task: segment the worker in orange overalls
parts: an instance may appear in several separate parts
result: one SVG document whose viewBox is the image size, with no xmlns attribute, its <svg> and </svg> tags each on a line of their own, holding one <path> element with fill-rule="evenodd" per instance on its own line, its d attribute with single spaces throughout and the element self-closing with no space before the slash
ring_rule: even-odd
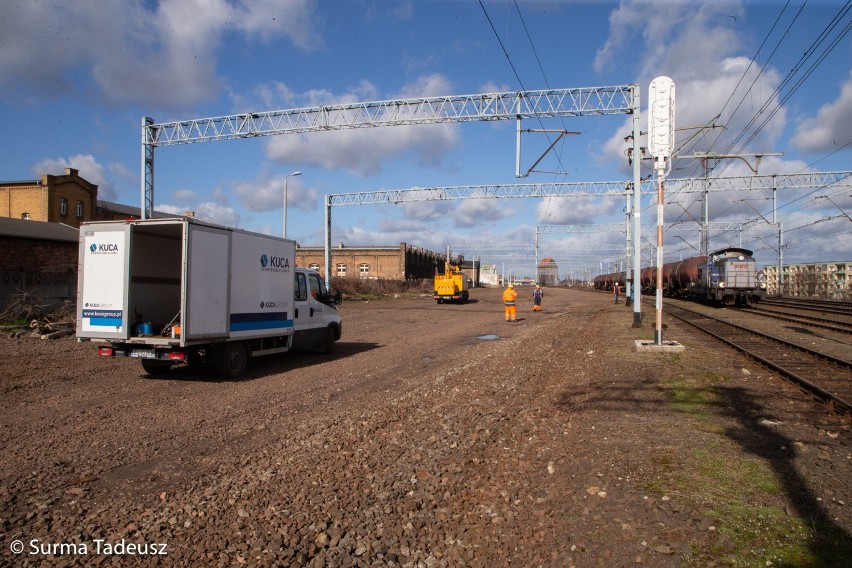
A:
<svg viewBox="0 0 852 568">
<path fill-rule="evenodd" d="M 503 294 L 503 300 L 505 307 L 505 320 L 508 322 L 516 322 L 516 302 L 517 294 L 512 283 L 509 283 Z"/>
<path fill-rule="evenodd" d="M 543 296 L 543 291 L 540 285 L 536 285 L 535 289 L 533 293 L 533 300 L 534 304 L 533 309 L 534 312 L 541 312 L 541 304 Z"/>
<path fill-rule="evenodd" d="M 614 285 L 613 287 L 614 303 L 618 304 L 619 297 L 620 293 L 620 289 L 617 281 Z"/>
</svg>

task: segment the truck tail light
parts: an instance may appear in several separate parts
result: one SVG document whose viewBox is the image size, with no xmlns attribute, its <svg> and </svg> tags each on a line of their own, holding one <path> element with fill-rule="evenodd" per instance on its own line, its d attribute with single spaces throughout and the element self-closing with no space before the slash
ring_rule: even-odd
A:
<svg viewBox="0 0 852 568">
<path fill-rule="evenodd" d="M 174 360 L 185 361 L 186 357 L 184 352 L 174 351 L 172 351 L 167 353 L 169 361 L 170 360 Z"/>
<path fill-rule="evenodd" d="M 108 346 L 99 346 L 98 349 L 98 354 L 102 356 L 112 356 L 114 355 L 113 348 Z"/>
</svg>

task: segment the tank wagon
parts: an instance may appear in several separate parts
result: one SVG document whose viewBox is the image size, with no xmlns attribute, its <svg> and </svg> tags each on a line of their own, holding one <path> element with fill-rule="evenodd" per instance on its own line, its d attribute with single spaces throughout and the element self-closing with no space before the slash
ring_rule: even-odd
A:
<svg viewBox="0 0 852 568">
<path fill-rule="evenodd" d="M 765 291 L 765 283 L 759 279 L 752 251 L 741 248 L 732 247 L 715 251 L 708 256 L 697 256 L 664 264 L 662 268 L 662 288 L 663 296 L 698 300 L 725 305 L 750 305 L 760 300 Z M 654 294 L 656 290 L 657 267 L 651 266 L 640 269 L 640 284 L 643 294 Z M 595 289 L 604 290 L 611 290 L 616 281 L 622 286 L 625 281 L 625 272 L 598 275 L 593 281 Z"/>
</svg>

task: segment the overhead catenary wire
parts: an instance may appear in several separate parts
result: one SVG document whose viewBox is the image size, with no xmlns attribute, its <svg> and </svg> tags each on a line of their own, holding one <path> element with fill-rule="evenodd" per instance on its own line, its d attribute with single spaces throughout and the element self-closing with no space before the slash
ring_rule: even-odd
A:
<svg viewBox="0 0 852 568">
<path fill-rule="evenodd" d="M 489 25 L 497 40 L 503 53 L 509 64 L 521 89 L 526 90 L 524 83 L 511 57 L 482 1 L 483 0 L 479 0 L 480 7 L 489 24 Z M 543 77 L 549 89 L 550 85 L 540 59 L 518 5 L 514 2 L 515 7 Z M 560 153 L 556 153 L 556 158 L 559 165 L 559 168 L 562 172 L 568 172 L 562 161 Z M 551 218 L 554 199 L 548 203 L 548 211 L 545 217 L 547 219 Z M 544 132 L 549 144 L 553 143 L 549 134 Z M 538 118 L 539 125 L 544 131 L 544 126 L 541 118 Z M 565 128 L 564 118 L 561 122 Z M 564 173 L 563 177 L 568 174 Z"/>
<path fill-rule="evenodd" d="M 848 16 L 852 2 L 847 2 L 839 10 L 802 55 L 773 93 L 768 96 L 760 108 L 728 147 L 729 152 L 741 152 L 753 141 L 780 110 L 797 92 L 847 35 L 852 27 L 850 23 L 842 24 L 843 20 Z M 767 42 L 790 3 L 788 1 L 779 14 L 770 30 L 744 72 L 728 100 L 723 107 L 722 112 L 727 108 Z M 815 204 L 815 199 L 807 199 L 826 188 L 822 186 L 774 208 L 776 213 L 782 209 L 791 207 L 798 202 L 799 206 L 788 210 L 787 214 Z M 762 73 L 783 41 L 789 37 L 793 25 L 798 19 L 805 5 L 802 5 L 778 42 L 760 71 Z M 761 74 L 758 74 L 744 93 L 731 117 L 740 109 L 742 103 L 754 87 Z M 812 163 L 808 167 L 848 147 L 852 141 L 849 141 Z M 721 175 L 731 165 L 728 163 L 721 166 L 715 175 Z M 721 138 L 718 134 L 713 145 Z M 789 89 L 781 94 L 785 88 Z"/>
</svg>

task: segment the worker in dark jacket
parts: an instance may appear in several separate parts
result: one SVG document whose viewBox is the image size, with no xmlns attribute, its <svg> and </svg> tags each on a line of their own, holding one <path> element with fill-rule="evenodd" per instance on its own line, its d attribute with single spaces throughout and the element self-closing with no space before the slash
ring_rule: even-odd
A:
<svg viewBox="0 0 852 568">
<path fill-rule="evenodd" d="M 533 293 L 533 300 L 534 304 L 533 309 L 534 312 L 541 312 L 541 306 L 543 295 L 543 291 L 540 285 L 536 285 L 535 289 Z"/>
<path fill-rule="evenodd" d="M 503 299 L 505 307 L 505 318 L 507 322 L 516 322 L 516 302 L 517 294 L 512 283 L 509 283 L 503 294 Z"/>
</svg>

